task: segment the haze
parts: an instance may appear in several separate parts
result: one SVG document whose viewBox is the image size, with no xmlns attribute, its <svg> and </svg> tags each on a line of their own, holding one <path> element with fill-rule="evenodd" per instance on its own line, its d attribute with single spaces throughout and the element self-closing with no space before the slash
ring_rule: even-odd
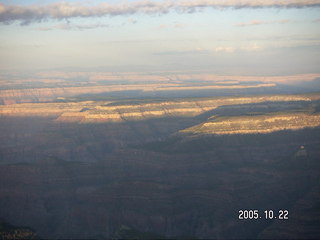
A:
<svg viewBox="0 0 320 240">
<path fill-rule="evenodd" d="M 199 1 L 33 1 L 2 1 L 0 7 L 0 67 L 1 71 L 18 70 L 68 70 L 81 71 L 85 70 L 148 71 L 207 71 L 222 74 L 253 75 L 274 75 L 312 73 L 318 73 L 320 54 L 319 50 L 320 34 L 320 1 L 263 1 Z"/>
</svg>

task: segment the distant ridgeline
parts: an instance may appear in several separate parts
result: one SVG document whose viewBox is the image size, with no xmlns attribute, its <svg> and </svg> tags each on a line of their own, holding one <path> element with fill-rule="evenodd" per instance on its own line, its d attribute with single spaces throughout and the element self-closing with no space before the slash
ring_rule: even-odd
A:
<svg viewBox="0 0 320 240">
<path fill-rule="evenodd" d="M 122 98 L 134 97 L 132 98 L 159 97 L 193 97 L 228 96 L 252 94 L 282 94 L 314 92 L 319 90 L 320 74 L 309 74 L 282 76 L 226 76 L 209 74 L 173 73 L 155 73 L 151 74 L 141 73 L 116 73 L 100 72 L 74 73 L 70 72 L 66 73 L 51 73 L 36 75 L 27 79 L 14 77 L 13 79 L 0 79 L 0 104 L 5 105 L 19 103 L 31 103 L 65 101 L 69 102 L 71 98 L 75 98 L 79 101 L 94 100 L 106 100 L 113 96 Z"/>
</svg>

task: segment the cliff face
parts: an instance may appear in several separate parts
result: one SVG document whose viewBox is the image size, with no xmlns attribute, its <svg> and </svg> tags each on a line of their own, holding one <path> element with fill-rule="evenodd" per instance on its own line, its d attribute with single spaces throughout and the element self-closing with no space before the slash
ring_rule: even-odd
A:
<svg viewBox="0 0 320 240">
<path fill-rule="evenodd" d="M 284 114 L 279 112 L 278 114 L 274 114 L 258 116 L 224 117 L 213 119 L 208 122 L 202 123 L 198 125 L 181 131 L 185 133 L 202 134 L 241 134 L 264 133 L 268 133 L 276 131 L 287 130 L 294 130 L 308 127 L 311 128 L 320 126 L 320 114 L 291 113 Z"/>
<path fill-rule="evenodd" d="M 0 114 L 4 116 L 50 116 L 55 117 L 57 122 L 77 122 L 81 123 L 100 122 L 114 122 L 136 120 L 143 120 L 152 118 L 175 117 L 185 116 L 186 117 L 190 117 L 202 114 L 217 107 L 227 105 L 254 103 L 272 101 L 270 102 L 281 101 L 285 102 L 294 101 L 311 101 L 311 98 L 306 96 L 292 95 L 283 96 L 281 95 L 270 96 L 249 97 L 230 97 L 210 99 L 199 99 L 171 101 L 164 101 L 156 103 L 125 104 L 117 105 L 118 106 L 108 105 L 113 102 L 94 101 L 61 103 L 30 103 L 6 105 L 0 106 Z"/>
<path fill-rule="evenodd" d="M 278 103 L 281 108 L 286 108 L 285 103 L 294 101 L 311 102 L 312 98 L 301 95 L 292 95 L 280 96 L 234 97 L 229 97 L 209 99 L 199 99 L 155 102 L 145 103 L 141 102 L 136 104 L 114 104 L 113 102 L 97 101 L 90 101 L 63 103 L 30 103 L 6 105 L 0 106 L 0 115 L 14 117 L 14 116 L 25 117 L 48 117 L 52 120 L 58 123 L 103 123 L 139 121 L 145 121 L 150 119 L 179 118 L 190 118 L 205 115 L 220 107 L 232 106 L 234 112 L 238 111 L 237 108 L 242 108 L 244 104 L 263 103 L 267 106 L 272 102 Z M 307 127 L 315 127 L 320 126 L 320 118 L 319 114 L 313 114 L 306 112 L 291 112 L 285 113 L 279 112 L 274 114 L 261 115 L 218 117 L 212 117 L 207 120 L 203 118 L 204 122 L 198 125 L 183 130 L 179 128 L 180 132 L 198 134 L 234 134 L 265 133 L 289 129 L 299 129 Z M 197 119 L 192 122 L 197 123 Z M 279 102 L 283 102 L 282 106 Z"/>
</svg>

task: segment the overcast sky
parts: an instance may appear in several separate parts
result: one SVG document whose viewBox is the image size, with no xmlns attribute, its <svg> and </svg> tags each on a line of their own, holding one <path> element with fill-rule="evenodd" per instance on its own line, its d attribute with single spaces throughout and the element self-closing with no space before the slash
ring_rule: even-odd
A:
<svg viewBox="0 0 320 240">
<path fill-rule="evenodd" d="M 110 1 L 97 1 L 93 0 L 79 1 L 27 0 L 0 1 L 0 67 L 1 71 L 12 70 L 52 70 L 61 69 L 84 70 L 97 69 L 131 71 L 198 71 L 211 72 L 219 74 L 268 75 L 306 73 L 320 73 L 320 0 L 267 0 L 263 1 L 253 0 L 163 0 L 138 1 L 132 0 Z"/>
</svg>

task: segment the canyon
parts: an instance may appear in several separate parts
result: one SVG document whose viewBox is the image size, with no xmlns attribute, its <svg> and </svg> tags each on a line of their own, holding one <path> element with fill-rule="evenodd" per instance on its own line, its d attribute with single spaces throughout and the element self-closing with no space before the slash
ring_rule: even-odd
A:
<svg viewBox="0 0 320 240">
<path fill-rule="evenodd" d="M 258 92 L 251 94 L 227 95 L 203 97 L 201 93 L 198 97 L 141 98 L 139 93 L 131 99 L 107 96 L 78 96 L 78 89 L 73 93 L 61 92 L 43 93 L 43 99 L 37 92 L 34 99 L 29 98 L 30 89 L 13 89 L 15 93 L 11 96 L 7 90 L 1 90 L 3 103 L 0 107 L 0 212 L 0 236 L 18 235 L 44 238 L 111 239 L 217 239 L 316 238 L 320 237 L 318 216 L 319 210 L 320 128 L 320 96 L 318 92 L 289 94 L 269 94 Z M 289 220 L 274 219 L 239 220 L 239 210 L 257 210 L 262 214 L 266 210 L 278 211 L 282 209 L 289 211 Z M 90 91 L 101 90 L 95 86 Z M 157 91 L 150 85 L 150 92 Z"/>
<path fill-rule="evenodd" d="M 319 99 L 320 97 L 316 95 L 261 95 L 263 96 L 241 97 L 225 97 L 189 99 L 181 99 L 168 101 L 144 102 L 142 101 L 135 104 L 130 104 L 118 103 L 115 101 L 88 101 L 57 103 L 31 103 L 0 105 L 0 114 L 3 116 L 49 116 L 56 117 L 55 121 L 77 122 L 81 123 L 90 122 L 101 122 L 135 120 L 142 120 L 152 118 L 183 116 L 190 117 L 202 114 L 208 111 L 212 110 L 221 106 L 252 103 L 267 102 L 273 102 L 308 101 L 314 101 Z"/>
</svg>

